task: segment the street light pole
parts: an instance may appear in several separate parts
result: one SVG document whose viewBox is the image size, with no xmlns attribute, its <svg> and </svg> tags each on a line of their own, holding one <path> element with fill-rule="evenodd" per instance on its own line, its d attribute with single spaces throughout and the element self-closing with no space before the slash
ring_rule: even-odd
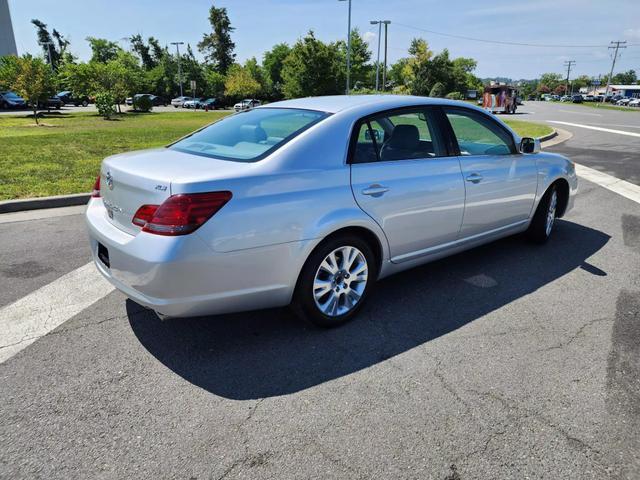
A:
<svg viewBox="0 0 640 480">
<path fill-rule="evenodd" d="M 44 45 L 47 45 L 48 55 L 50 66 L 50 67 L 53 72 L 54 67 L 53 66 L 51 52 L 51 45 L 53 45 L 53 42 L 45 42 Z"/>
<path fill-rule="evenodd" d="M 179 49 L 179 45 L 183 45 L 185 43 L 183 42 L 171 42 L 171 44 L 176 46 L 177 55 L 178 59 L 178 73 L 179 77 L 180 93 L 181 98 L 183 95 L 183 88 L 181 72 L 181 62 Z"/>
<path fill-rule="evenodd" d="M 348 20 L 347 43 L 346 70 L 346 88 L 345 91 L 348 96 L 350 92 L 350 78 L 351 56 L 351 0 L 338 0 L 341 1 L 348 1 Z"/>
<path fill-rule="evenodd" d="M 385 32 L 384 55 L 384 60 L 383 75 L 382 90 L 385 91 L 386 89 L 386 82 L 387 58 L 388 30 L 388 26 L 391 22 L 388 20 L 384 20 L 386 21 L 383 21 L 385 28 Z"/>
<path fill-rule="evenodd" d="M 379 89 L 379 85 L 380 55 L 381 33 L 382 21 L 378 20 L 377 21 L 373 20 L 375 21 L 370 21 L 370 24 L 374 25 L 378 25 L 378 45 L 377 50 L 376 73 L 376 79 L 375 90 L 378 91 Z"/>
</svg>

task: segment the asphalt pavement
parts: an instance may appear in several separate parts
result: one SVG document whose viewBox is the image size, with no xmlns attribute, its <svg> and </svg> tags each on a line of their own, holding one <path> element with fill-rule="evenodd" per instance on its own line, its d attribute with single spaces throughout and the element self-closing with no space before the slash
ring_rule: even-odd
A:
<svg viewBox="0 0 640 480">
<path fill-rule="evenodd" d="M 638 479 L 640 464 L 640 204 L 582 179 L 574 210 L 561 220 L 546 246 L 531 245 L 518 235 L 379 281 L 369 303 L 356 321 L 335 330 L 320 330 L 306 326 L 285 309 L 212 317 L 163 321 L 115 291 L 105 289 L 105 295 L 0 364 L 0 478 L 280 478 L 390 478 L 458 480 L 496 478 Z M 82 216 L 73 207 L 52 216 L 45 212 L 0 217 L 0 318 L 22 301 L 29 316 L 29 300 L 90 262 Z M 575 136 L 549 150 L 571 153 L 575 161 L 637 183 L 637 137 L 562 125 Z M 597 122 L 533 103 L 522 108 L 522 119 L 583 124 Z M 640 120 L 640 114 L 624 113 L 618 124 Z M 55 311 L 47 311 L 44 320 L 57 318 Z M 68 304 L 80 302 L 70 292 Z M 595 149 L 609 152 L 604 156 L 593 155 Z"/>
</svg>

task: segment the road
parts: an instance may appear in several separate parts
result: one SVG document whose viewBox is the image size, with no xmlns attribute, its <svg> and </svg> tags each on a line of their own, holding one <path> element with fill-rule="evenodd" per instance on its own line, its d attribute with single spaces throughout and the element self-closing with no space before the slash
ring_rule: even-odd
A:
<svg viewBox="0 0 640 480">
<path fill-rule="evenodd" d="M 77 294 L 93 276 L 78 282 L 65 280 L 89 261 L 83 220 L 78 208 L 0 217 L 0 317 L 18 308 L 60 325 L 33 342 L 0 365 L 0 478 L 313 478 L 502 479 L 507 478 L 638 479 L 640 462 L 640 204 L 582 179 L 574 210 L 560 221 L 549 244 L 539 247 L 515 236 L 381 281 L 358 321 L 328 332 L 304 326 L 285 309 L 205 318 L 163 321 L 107 287 L 70 318 L 60 318 L 59 312 L 81 303 Z M 566 126 L 575 136 L 550 150 L 571 152 L 574 160 L 637 182 L 637 138 Z M 523 108 L 523 118 L 595 124 L 573 113 L 555 116 L 534 103 Z M 60 300 L 50 308 L 35 301 L 42 290 Z M 602 158 L 593 154 L 594 148 L 610 153 Z M 638 118 L 629 112 L 619 124 Z"/>
</svg>

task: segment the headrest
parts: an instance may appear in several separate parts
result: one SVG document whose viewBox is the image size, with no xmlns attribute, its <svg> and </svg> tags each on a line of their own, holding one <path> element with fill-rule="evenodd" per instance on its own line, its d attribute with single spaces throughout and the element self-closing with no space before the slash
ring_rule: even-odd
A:
<svg viewBox="0 0 640 480">
<path fill-rule="evenodd" d="M 394 127 L 391 135 L 387 143 L 388 147 L 393 148 L 399 148 L 408 149 L 417 147 L 419 143 L 419 131 L 416 125 L 410 125 L 402 124 Z"/>
<path fill-rule="evenodd" d="M 240 128 L 240 133 L 241 141 L 253 143 L 258 143 L 267 139 L 267 135 L 263 128 L 258 125 L 242 125 Z"/>
</svg>

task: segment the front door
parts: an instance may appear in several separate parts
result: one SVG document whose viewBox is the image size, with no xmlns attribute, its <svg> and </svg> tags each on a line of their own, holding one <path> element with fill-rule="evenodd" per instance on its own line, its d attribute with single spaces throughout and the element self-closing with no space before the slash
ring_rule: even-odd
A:
<svg viewBox="0 0 640 480">
<path fill-rule="evenodd" d="M 353 140 L 351 152 L 351 173 L 353 194 L 359 206 L 381 226 L 388 239 L 392 261 L 401 262 L 427 253 L 434 247 L 456 240 L 462 223 L 465 192 L 459 161 L 456 156 L 447 156 L 445 145 L 436 123 L 437 112 L 426 107 L 387 112 L 364 119 L 356 126 L 357 138 Z"/>
<path fill-rule="evenodd" d="M 535 199 L 537 187 L 537 169 L 535 156 L 518 153 L 513 137 L 503 126 L 486 114 L 465 108 L 445 107 L 444 110 L 456 138 L 460 153 L 459 158 L 466 188 L 466 202 L 463 222 L 460 237 L 464 238 L 526 222 L 530 216 Z"/>
</svg>

